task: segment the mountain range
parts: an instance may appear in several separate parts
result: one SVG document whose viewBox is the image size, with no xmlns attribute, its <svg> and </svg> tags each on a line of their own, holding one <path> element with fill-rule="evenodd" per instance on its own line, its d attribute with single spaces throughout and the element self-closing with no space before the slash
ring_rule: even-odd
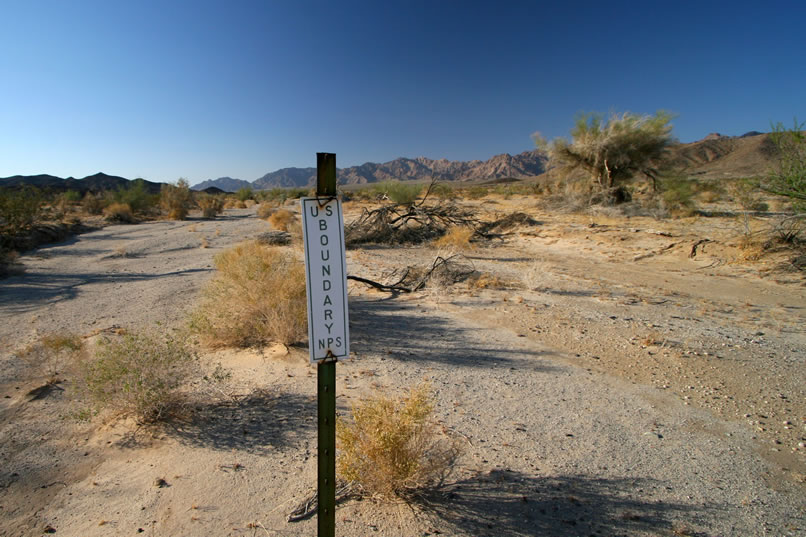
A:
<svg viewBox="0 0 806 537">
<path fill-rule="evenodd" d="M 389 180 L 412 181 L 422 181 L 434 178 L 443 181 L 466 181 L 501 178 L 505 177 L 524 178 L 537 176 L 545 171 L 546 159 L 544 153 L 538 150 L 532 150 L 515 155 L 505 154 L 497 155 L 486 161 L 475 160 L 469 161 L 450 161 L 446 159 L 433 160 L 425 157 L 409 158 L 400 158 L 384 163 L 369 163 L 337 170 L 338 183 L 347 185 L 372 183 Z M 252 182 L 226 177 L 205 181 L 193 186 L 193 190 L 201 190 L 213 186 L 231 191 L 243 188 L 250 188 L 261 190 L 279 187 L 308 187 L 316 184 L 316 168 L 295 168 L 291 167 L 271 172 Z"/>
<path fill-rule="evenodd" d="M 337 170 L 339 184 L 363 184 L 389 180 L 414 181 L 425 181 L 435 178 L 441 181 L 458 182 L 507 178 L 527 178 L 539 176 L 546 171 L 546 155 L 537 149 L 514 155 L 504 154 L 495 156 L 486 161 L 451 161 L 444 159 L 434 160 L 423 157 L 411 158 L 400 158 L 384 163 L 369 163 Z M 679 170 L 686 175 L 714 179 L 758 176 L 766 173 L 776 157 L 777 149 L 767 133 L 750 132 L 741 136 L 726 136 L 714 133 L 697 142 L 674 144 L 661 165 Z M 127 187 L 131 182 L 122 177 L 98 173 L 81 179 L 70 178 L 64 179 L 50 175 L 14 176 L 0 179 L 0 187 L 17 187 L 28 185 L 55 191 L 75 190 L 83 193 L 88 191 L 99 192 Z M 315 184 L 316 168 L 285 168 L 266 174 L 253 182 L 227 177 L 205 181 L 193 186 L 194 190 L 220 189 L 230 193 L 245 187 L 260 190 L 280 187 L 308 187 Z M 141 180 L 149 192 L 159 192 L 162 183 Z"/>
</svg>

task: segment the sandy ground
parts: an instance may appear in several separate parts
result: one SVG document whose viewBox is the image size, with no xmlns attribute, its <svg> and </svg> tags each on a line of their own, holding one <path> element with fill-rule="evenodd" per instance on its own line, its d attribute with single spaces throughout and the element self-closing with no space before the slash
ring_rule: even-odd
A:
<svg viewBox="0 0 806 537">
<path fill-rule="evenodd" d="M 547 215 L 528 199 L 478 203 L 488 215 L 526 209 L 539 223 L 464 253 L 466 263 L 500 280 L 488 289 L 465 283 L 395 297 L 350 282 L 352 358 L 338 364 L 339 412 L 347 412 L 352 401 L 376 389 L 391 391 L 428 379 L 436 392 L 440 423 L 460 437 L 463 453 L 448 485 L 414 506 L 347 500 L 337 511 L 337 534 L 346 536 L 503 535 L 521 536 L 632 535 L 760 536 L 806 535 L 806 381 L 806 291 L 799 276 L 763 264 L 738 262 L 736 221 L 716 218 L 659 222 L 651 219 Z M 181 326 L 212 270 L 213 254 L 270 228 L 250 210 L 231 210 L 215 221 L 162 222 L 105 228 L 22 256 L 28 272 L 0 283 L 0 535 L 129 535 L 170 536 L 314 535 L 317 520 L 286 523 L 287 514 L 315 489 L 315 374 L 303 350 L 278 348 L 206 353 L 205 364 L 221 364 L 233 373 L 224 397 L 213 398 L 185 420 L 150 430 L 119 422 L 80 423 L 70 418 L 70 378 L 42 398 L 29 395 L 55 371 L 17 358 L 16 351 L 49 333 L 70 331 L 89 337 L 105 330 Z M 380 281 L 396 267 L 429 263 L 441 252 L 431 247 L 395 248 L 373 246 L 348 253 L 348 272 Z"/>
</svg>

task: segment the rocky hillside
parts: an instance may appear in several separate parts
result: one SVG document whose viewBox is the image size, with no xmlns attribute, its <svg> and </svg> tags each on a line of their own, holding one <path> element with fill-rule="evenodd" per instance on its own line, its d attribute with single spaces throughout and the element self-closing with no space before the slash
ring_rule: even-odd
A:
<svg viewBox="0 0 806 537">
<path fill-rule="evenodd" d="M 216 179 L 210 179 L 197 184 L 192 187 L 193 190 L 201 191 L 211 187 L 220 189 L 227 192 L 235 192 L 242 188 L 251 188 L 254 186 L 249 182 L 244 180 L 227 177 L 223 177 Z"/>
<path fill-rule="evenodd" d="M 98 173 L 81 179 L 70 177 L 65 179 L 46 174 L 30 176 L 18 175 L 0 179 L 0 187 L 18 188 L 26 185 L 56 192 L 62 192 L 71 190 L 83 193 L 90 191 L 96 193 L 128 187 L 131 181 L 123 177 L 108 175 L 104 173 Z M 140 179 L 148 192 L 158 193 L 163 183 L 157 183 Z"/>
<path fill-rule="evenodd" d="M 364 184 L 390 180 L 413 181 L 425 181 L 435 178 L 444 181 L 465 181 L 491 179 L 506 177 L 524 178 L 537 176 L 545 170 L 545 157 L 541 152 L 534 150 L 515 155 L 504 154 L 495 156 L 486 161 L 475 160 L 466 162 L 443 159 L 435 160 L 423 157 L 411 158 L 400 158 L 384 163 L 369 163 L 337 170 L 339 184 Z M 316 168 L 287 168 L 268 173 L 251 184 L 254 189 L 266 189 L 278 187 L 307 187 L 315 184 Z M 229 190 L 220 179 L 203 183 L 191 187 L 196 190 L 210 186 L 216 186 L 225 190 Z"/>
<path fill-rule="evenodd" d="M 742 136 L 725 136 L 714 133 L 699 141 L 672 147 L 666 161 L 672 167 L 687 175 L 714 178 L 722 178 L 751 177 L 763 175 L 769 170 L 777 153 L 777 149 L 768 134 L 752 132 Z"/>
</svg>

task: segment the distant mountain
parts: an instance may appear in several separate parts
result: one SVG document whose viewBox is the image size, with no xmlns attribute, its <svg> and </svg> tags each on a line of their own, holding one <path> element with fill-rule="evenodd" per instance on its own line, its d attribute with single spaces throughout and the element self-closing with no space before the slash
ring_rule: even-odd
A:
<svg viewBox="0 0 806 537">
<path fill-rule="evenodd" d="M 64 179 L 46 174 L 30 176 L 24 176 L 18 175 L 0 179 L 0 188 L 4 187 L 17 188 L 27 185 L 59 192 L 71 190 L 77 191 L 83 194 L 88 191 L 99 192 L 121 188 L 126 188 L 133 182 L 122 177 L 110 175 L 99 173 L 79 179 L 71 177 Z M 150 193 L 158 193 L 163 184 L 139 179 Z"/>
<path fill-rule="evenodd" d="M 210 187 L 215 187 L 227 192 L 235 192 L 242 188 L 254 188 L 252 183 L 244 180 L 227 177 L 222 177 L 214 180 L 212 179 L 204 181 L 191 187 L 192 190 L 200 191 Z"/>
<path fill-rule="evenodd" d="M 314 185 L 316 181 L 316 168 L 300 168 L 292 167 L 282 169 L 272 172 L 266 174 L 252 183 L 253 188 L 260 189 L 266 189 L 280 187 L 302 187 Z"/>
<path fill-rule="evenodd" d="M 400 158 L 384 163 L 369 163 L 337 170 L 337 177 L 340 184 L 365 184 L 389 180 L 412 181 L 425 181 L 434 178 L 443 181 L 465 181 L 497 179 L 507 177 L 523 178 L 537 176 L 545 170 L 546 157 L 541 151 L 535 150 L 515 155 L 503 154 L 495 156 L 486 161 L 475 160 L 466 162 L 443 159 L 435 160 L 424 157 L 410 158 Z M 240 184 L 239 188 L 247 186 L 260 190 L 281 187 L 309 187 L 316 184 L 316 168 L 310 168 L 285 168 L 266 174 L 252 183 Z M 195 190 L 209 186 L 230 190 L 225 178 L 206 182 L 191 187 Z"/>
</svg>

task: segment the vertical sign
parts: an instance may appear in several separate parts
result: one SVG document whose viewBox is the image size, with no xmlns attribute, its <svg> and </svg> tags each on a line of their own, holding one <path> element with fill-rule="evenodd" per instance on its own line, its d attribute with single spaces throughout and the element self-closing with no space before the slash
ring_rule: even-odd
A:
<svg viewBox="0 0 806 537">
<path fill-rule="evenodd" d="M 333 197 L 301 198 L 308 306 L 309 349 L 311 364 L 330 358 L 341 358 L 349 356 L 348 310 L 343 222 L 340 200 Z"/>
</svg>

